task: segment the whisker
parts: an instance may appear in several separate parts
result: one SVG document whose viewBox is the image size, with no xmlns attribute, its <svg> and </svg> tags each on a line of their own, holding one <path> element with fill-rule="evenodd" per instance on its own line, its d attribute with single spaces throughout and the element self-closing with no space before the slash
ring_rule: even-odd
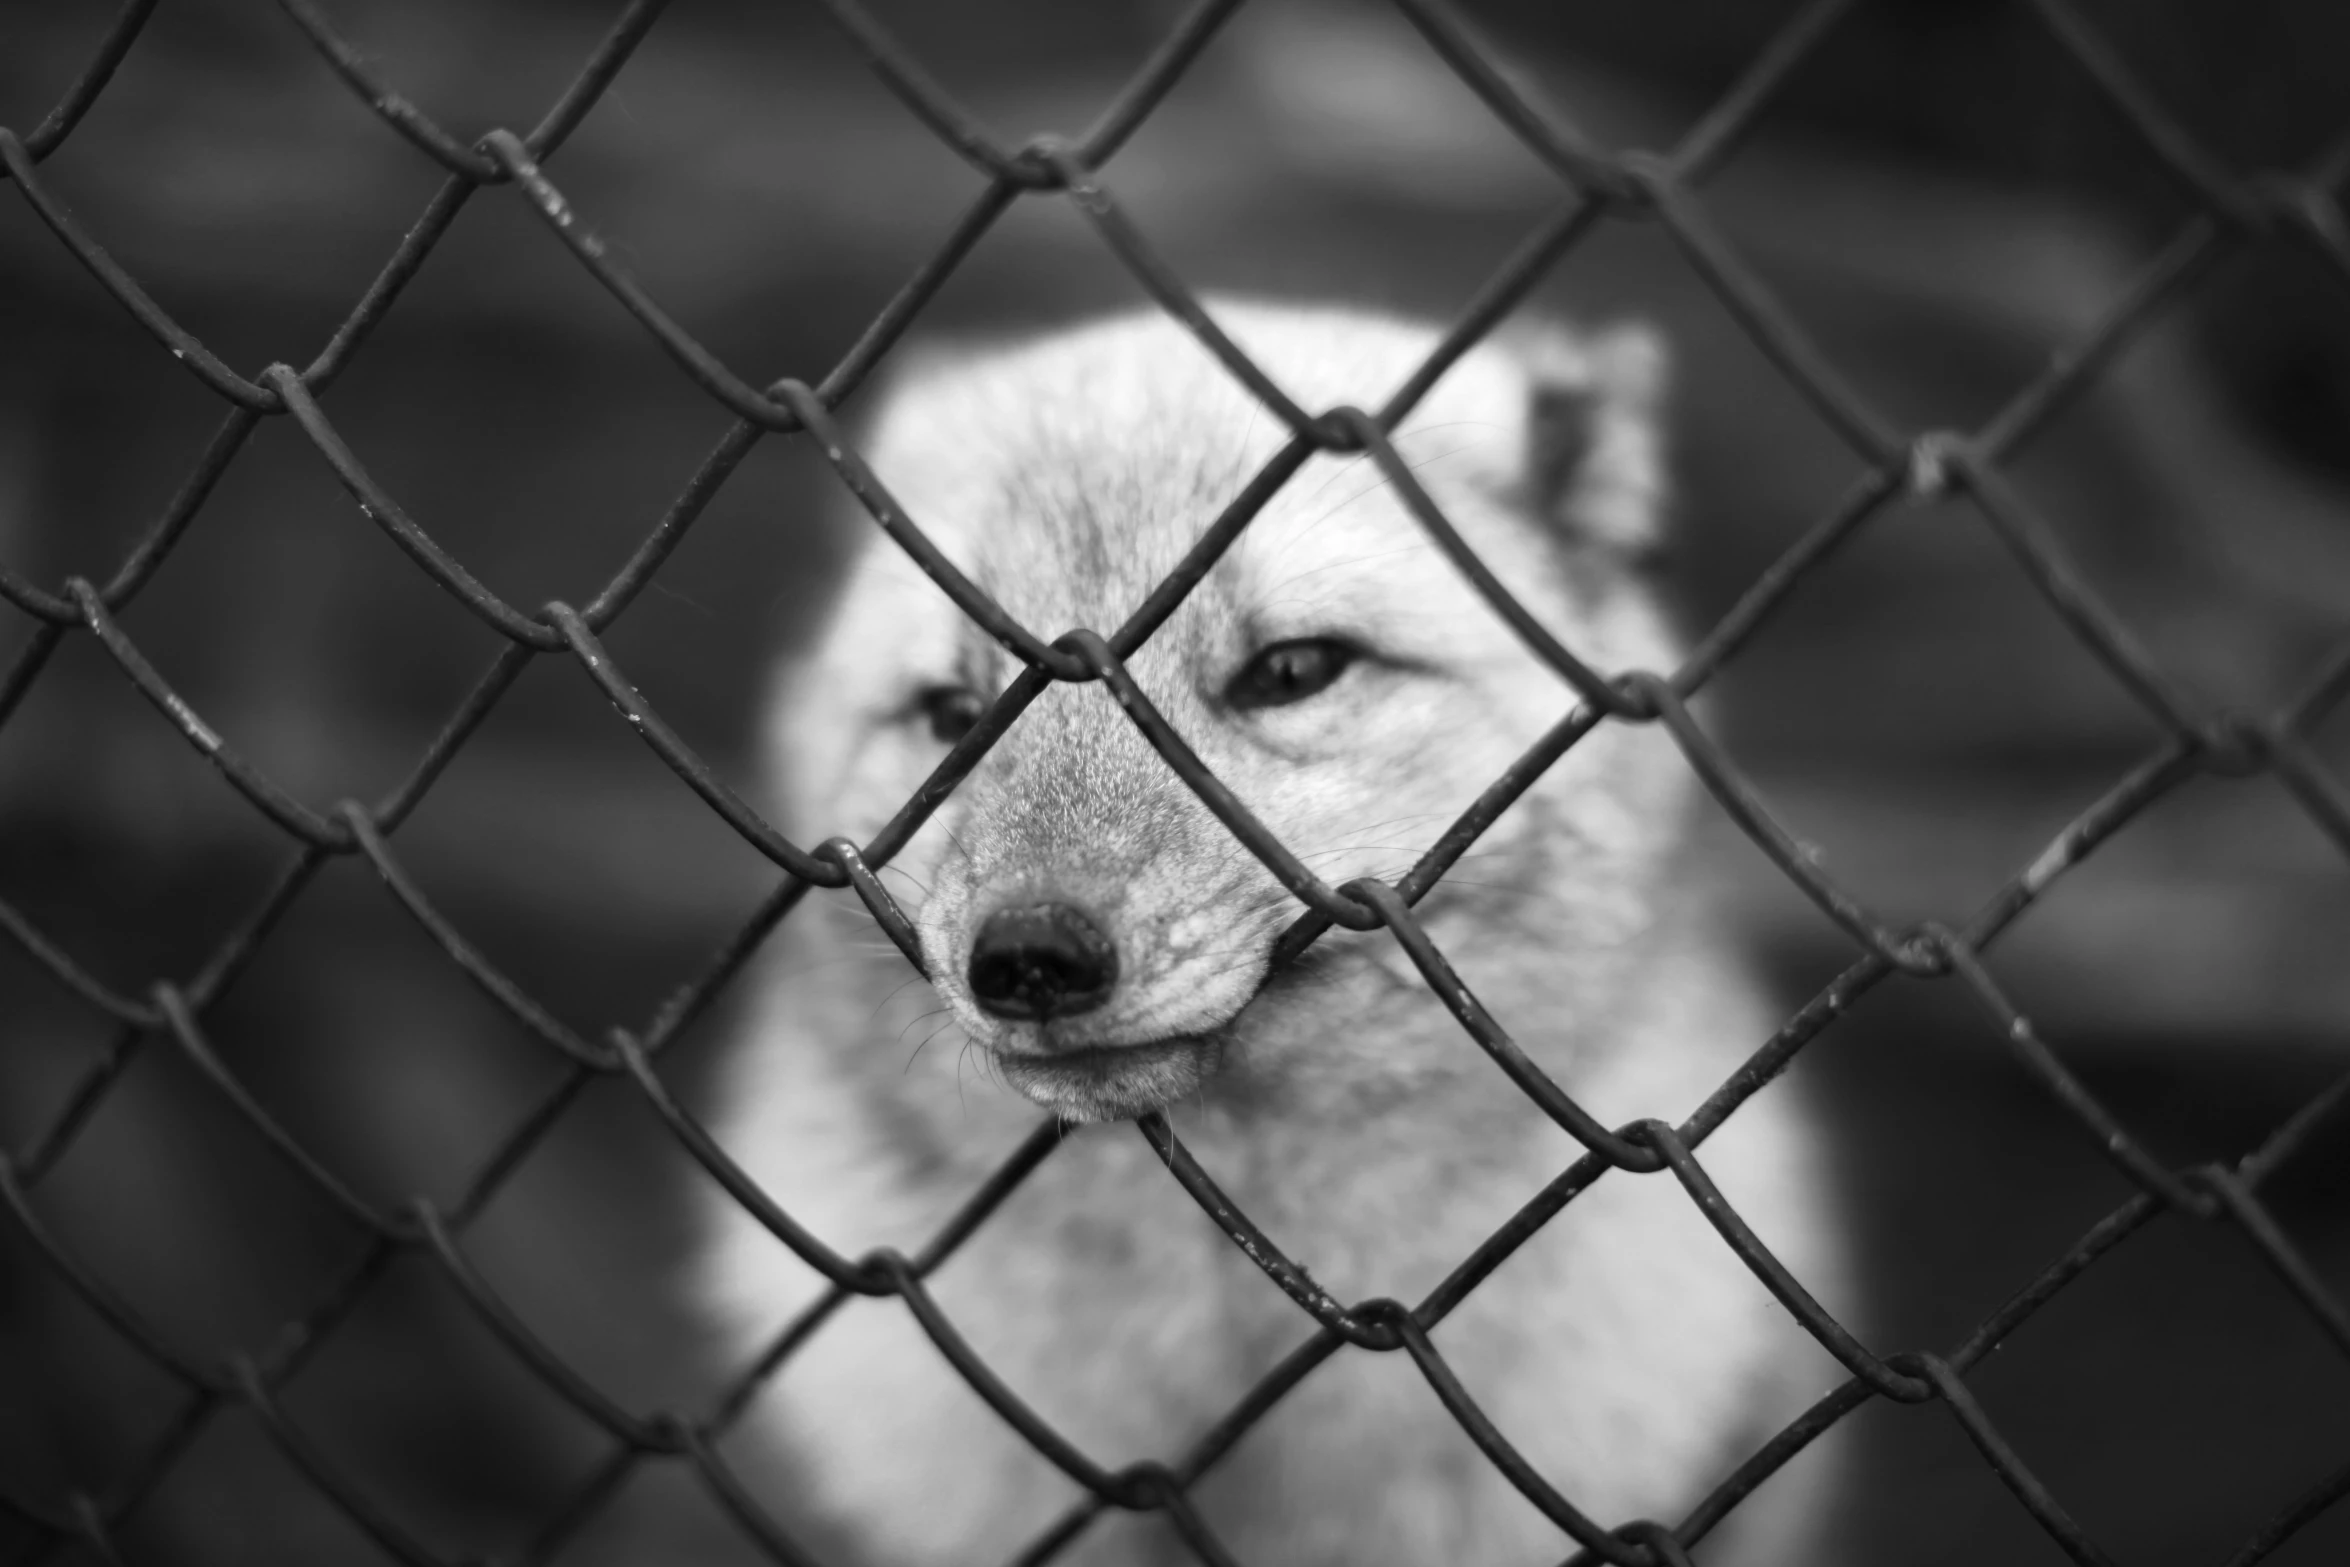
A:
<svg viewBox="0 0 2350 1567">
<path fill-rule="evenodd" d="M 1393 478 L 1382 468 L 1377 480 L 1334 504 L 1286 536 L 1281 545 L 1283 549 L 1293 546 L 1332 517 L 1370 495 L 1393 485 Z M 1406 470 L 1414 473 L 1470 448 L 1463 444 L 1406 464 Z M 1328 487 L 1327 483 L 1307 498 L 1309 502 Z M 1349 463 L 1350 468 L 1367 459 L 1367 454 Z M 1279 558 L 1277 549 L 1272 558 Z"/>
<path fill-rule="evenodd" d="M 931 894 L 931 888 L 914 874 L 894 862 L 882 867 L 877 876 L 895 875 L 911 885 L 927 899 Z"/>
<path fill-rule="evenodd" d="M 955 1025 L 951 1016 L 923 1038 L 909 1055 L 902 1070 L 902 1075 L 910 1074 L 914 1063 L 921 1053 L 937 1036 Z"/>
<path fill-rule="evenodd" d="M 902 1043 L 906 1035 L 919 1025 L 931 1019 L 950 1014 L 948 1008 L 942 1007 L 927 1010 L 909 1019 L 901 1027 L 896 1038 Z"/>
</svg>

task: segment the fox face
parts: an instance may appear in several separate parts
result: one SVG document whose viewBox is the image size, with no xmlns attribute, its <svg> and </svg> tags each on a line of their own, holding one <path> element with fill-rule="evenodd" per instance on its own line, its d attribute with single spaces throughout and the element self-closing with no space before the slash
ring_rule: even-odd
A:
<svg viewBox="0 0 2350 1567">
<path fill-rule="evenodd" d="M 1074 1122 L 1133 1116 L 1199 1094 L 1253 1107 L 1347 1111 L 1477 1065 L 1387 936 L 1332 932 L 1301 962 L 1270 971 L 1274 942 L 1303 908 L 1175 772 L 1101 683 L 1055 683 L 1026 709 L 897 859 L 931 983 L 952 1019 L 1010 1089 Z M 1220 782 L 1328 885 L 1403 871 L 1576 702 L 1571 687 L 1536 658 L 1440 552 L 1367 457 L 1319 455 L 1307 461 L 1128 663 L 1134 681 Z M 864 451 L 909 514 L 977 584 L 1039 637 L 1122 625 L 1290 434 L 1176 324 L 1154 313 L 913 369 L 885 399 Z M 1439 381 L 1394 437 L 1420 483 L 1509 590 L 1585 661 L 1604 670 L 1669 665 L 1673 645 L 1637 566 L 1657 527 L 1659 351 L 1643 332 L 1620 329 L 1593 339 L 1559 330 L 1471 351 Z M 1677 822 L 1681 770 L 1654 737 L 1608 723 L 1582 740 L 1513 805 L 1422 907 L 1432 932 L 1484 933 L 1455 959 L 1481 992 L 1541 997 L 1548 1027 L 1605 1017 Z M 868 838 L 919 786 L 1019 668 L 894 546 L 871 529 L 827 628 L 777 699 L 772 761 L 796 829 Z M 1379 406 L 1437 345 L 1429 329 L 1361 314 L 1216 304 L 1226 330 L 1304 407 Z"/>
<path fill-rule="evenodd" d="M 1310 1321 L 1194 1204 L 1144 1137 L 1066 1125 L 1165 1110 L 1201 1169 L 1334 1299 L 1424 1299 L 1581 1152 L 1471 1041 L 1386 931 L 1328 930 L 1290 962 L 1274 954 L 1303 906 L 1152 746 L 1106 683 L 1045 684 L 882 871 L 914 923 L 926 986 L 847 894 L 812 899 L 763 957 L 717 1128 L 746 1175 L 844 1254 L 924 1254 L 1035 1134 L 1038 1105 L 1065 1123 L 1037 1166 L 937 1273 L 935 1304 L 1006 1385 L 1100 1465 L 1176 1460 L 1297 1351 Z M 1127 660 L 1126 673 L 1218 783 L 1327 886 L 1402 875 L 1474 803 L 1493 819 L 1416 907 L 1428 934 L 1521 1050 L 1603 1121 L 1687 1113 L 1770 1026 L 1743 959 L 1669 879 L 1689 770 L 1657 725 L 1566 725 L 1578 698 L 1463 578 L 1368 459 L 1307 459 Z M 909 365 L 879 399 L 859 448 L 913 522 L 1030 633 L 1117 632 L 1291 435 L 1177 324 L 1146 314 Z M 1674 1517 L 1725 1472 L 1728 1435 L 1811 1394 L 1821 1357 L 1669 1179 L 1597 1181 L 1443 1320 L 1447 1360 L 1529 1460 L 1600 1517 Z M 824 1282 L 726 1196 L 712 1203 L 701 1290 L 745 1363 L 825 1321 L 784 1363 L 757 1419 L 815 1520 L 849 1531 L 875 1562 L 961 1562 L 1016 1554 L 1075 1500 L 1073 1485 L 967 1385 L 897 1301 L 825 1302 Z M 1495 577 L 1554 636 L 1601 672 L 1672 668 L 1676 649 L 1638 559 L 1657 530 L 1659 353 L 1643 333 L 1549 331 L 1470 350 L 1439 377 L 1393 436 L 1418 481 Z M 1340 1354 L 1292 1388 L 1195 1498 L 1242 1558 L 1309 1564 L 1543 1559 L 1564 1538 L 1473 1446 L 1403 1356 Z M 787 832 L 871 843 L 1022 668 L 868 523 L 832 615 L 773 695 L 769 744 Z M 1438 346 L 1434 329 L 1356 312 L 1213 302 L 1224 329 L 1303 408 L 1380 407 Z M 1783 1093 L 1748 1103 L 1706 1157 L 1803 1278 L 1827 1276 L 1829 1239 L 1801 1118 Z M 1108 1517 L 1075 1547 L 1088 1563 L 1176 1560 L 1164 1518 Z M 1793 1529 L 1811 1515 L 1801 1489 L 1773 1483 Z M 1812 1559 L 1766 1540 L 1747 1561 Z M 937 1016 L 948 1047 L 905 1041 Z"/>
</svg>

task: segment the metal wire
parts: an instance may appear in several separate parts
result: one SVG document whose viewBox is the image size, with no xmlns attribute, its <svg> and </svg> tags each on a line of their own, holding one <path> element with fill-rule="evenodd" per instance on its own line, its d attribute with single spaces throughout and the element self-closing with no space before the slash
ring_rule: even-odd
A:
<svg viewBox="0 0 2350 1567">
<path fill-rule="evenodd" d="M 288 843 L 278 877 L 226 939 L 188 973 L 117 992 L 24 914 L 0 901 L 0 931 L 114 1033 L 43 1127 L 0 1159 L 0 1196 L 32 1253 L 179 1390 L 176 1405 L 100 1492 L 0 1497 L 0 1511 L 31 1525 L 33 1562 L 71 1543 L 122 1562 L 121 1532 L 222 1412 L 246 1408 L 294 1468 L 388 1554 L 411 1564 L 470 1560 L 422 1538 L 305 1432 L 283 1401 L 290 1386 L 401 1254 L 421 1254 L 519 1363 L 613 1443 L 607 1457 L 506 1562 L 544 1562 L 587 1529 L 639 1465 L 683 1464 L 770 1560 L 813 1563 L 714 1448 L 760 1386 L 853 1295 L 895 1296 L 975 1393 L 1089 1495 L 1019 1558 L 1050 1561 L 1107 1508 L 1162 1512 L 1201 1562 L 1233 1560 L 1188 1495 L 1258 1421 L 1340 1347 L 1405 1355 L 1488 1460 L 1559 1528 L 1571 1561 L 1671 1567 L 1806 1443 L 1871 1400 L 1940 1405 L 2058 1549 L 2080 1564 L 2109 1561 L 1968 1390 L 1968 1371 L 2130 1236 L 2163 1217 L 2233 1228 L 2334 1345 L 2350 1356 L 2350 1312 L 2296 1248 L 2260 1195 L 2350 1099 L 2345 1077 L 2233 1162 L 2174 1168 L 2102 1106 L 2000 987 L 1985 954 L 2071 868 L 2197 774 L 2272 771 L 2321 832 L 2350 855 L 2350 792 L 2306 742 L 2350 685 L 2350 641 L 2271 715 L 2211 712 L 2161 667 L 2000 467 L 2229 249 L 2284 240 L 2350 281 L 2350 232 L 2335 188 L 2350 170 L 2350 132 L 2299 171 L 2241 178 L 2169 113 L 2069 0 L 2034 0 L 2048 31 L 2199 209 L 2119 303 L 1976 432 L 1904 431 L 1862 397 L 1708 217 L 1699 190 L 1854 2 L 1805 4 L 1674 150 L 1613 152 L 1544 117 L 1436 0 L 1396 0 L 1436 54 L 1561 180 L 1561 207 L 1472 299 L 1431 356 L 1376 414 L 1299 405 L 1224 334 L 1113 194 L 1108 167 L 1240 2 L 1199 3 L 1087 132 L 1011 147 L 950 96 L 905 47 L 852 0 L 822 3 L 890 93 L 989 183 L 845 358 L 820 379 L 753 383 L 676 324 L 547 171 L 663 11 L 662 0 L 629 3 L 536 128 L 459 140 L 389 82 L 306 0 L 279 4 L 328 71 L 447 179 L 309 367 L 238 372 L 179 325 L 54 197 L 42 173 L 136 44 L 154 0 L 131 0 L 51 113 L 23 136 L 0 127 L 0 167 L 59 242 L 227 410 L 209 448 L 109 581 L 37 585 L 0 562 L 0 593 L 34 628 L 0 687 L 4 723 L 68 637 L 83 633 Z M 876 874 L 1050 682 L 1106 681 L 1148 743 L 1300 903 L 1276 957 L 1291 960 L 1331 925 L 1387 930 L 1497 1067 L 1588 1150 L 1417 1303 L 1335 1300 L 1258 1228 L 1156 1115 L 1138 1125 L 1174 1179 L 1301 1309 L 1299 1346 L 1184 1455 L 1113 1473 L 1055 1430 L 967 1344 L 924 1282 L 1060 1144 L 1046 1122 L 918 1253 L 836 1254 L 754 1184 L 675 1100 L 658 1071 L 663 1053 L 812 889 L 854 892 L 919 970 L 913 929 Z M 1604 222 L 1656 220 L 1771 361 L 1867 466 L 1848 496 L 1763 573 L 1678 670 L 1601 672 L 1583 663 L 1483 566 L 1396 455 L 1387 435 L 1449 366 Z M 1776 821 L 1770 802 L 1685 706 L 1820 563 L 1907 494 L 1964 495 L 2050 609 L 2166 737 L 1971 916 L 1904 931 L 1854 897 Z M 1148 292 L 1293 433 L 1122 627 L 1052 633 L 1022 625 L 947 561 L 866 466 L 830 416 L 1015 200 L 1068 200 Z M 1441 550 L 1580 700 L 1394 882 L 1328 886 L 1227 791 L 1124 672 L 1128 660 L 1315 451 L 1367 451 Z M 1602 723 L 1660 723 L 1731 818 L 1853 944 L 1858 957 L 1683 1122 L 1604 1127 L 1528 1060 L 1456 976 L 1412 909 L 1540 774 Z M 481 187 L 507 184 L 688 377 L 738 420 L 643 542 L 587 604 L 526 610 L 498 598 L 370 476 L 322 399 Z M 872 841 L 794 845 L 737 798 L 674 732 L 601 642 L 760 438 L 807 437 L 889 537 L 1025 669 Z M 1861 995 L 1891 977 L 1959 982 L 2029 1074 L 2139 1193 L 2084 1233 L 1960 1343 L 1888 1353 L 1862 1343 L 1780 1264 L 1705 1173 L 1703 1142 Z M 1610 1171 L 1675 1179 L 1724 1241 L 1851 1376 L 1676 1521 L 1591 1519 L 1520 1454 L 1447 1367 L 1429 1332 L 1539 1228 Z M 498 971 L 399 862 L 396 831 L 535 657 L 574 658 L 645 743 L 741 838 L 785 873 L 775 895 L 641 1027 L 576 1030 Z M 262 419 L 289 416 L 368 517 L 504 644 L 400 786 L 378 803 L 305 804 L 252 766 L 183 699 L 118 618 L 190 528 Z M 445 1202 L 374 1209 L 271 1114 L 207 1042 L 204 1018 L 333 857 L 363 856 L 434 945 L 563 1068 Z M 630 1083 L 686 1152 L 832 1288 L 700 1411 L 629 1410 L 571 1367 L 467 1259 L 467 1228 L 600 1076 Z M 212 1365 L 152 1326 L 41 1213 L 42 1183 L 139 1054 L 158 1045 L 180 1051 L 236 1117 L 363 1239 L 357 1255 L 260 1350 Z M 2230 1563 L 2260 1561 L 2350 1492 L 2344 1467 L 2256 1521 Z"/>
</svg>

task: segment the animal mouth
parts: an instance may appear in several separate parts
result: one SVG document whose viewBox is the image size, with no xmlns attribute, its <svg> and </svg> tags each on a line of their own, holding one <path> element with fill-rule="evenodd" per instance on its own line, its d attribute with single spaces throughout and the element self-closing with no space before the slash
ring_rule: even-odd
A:
<svg viewBox="0 0 2350 1567">
<path fill-rule="evenodd" d="M 1196 1035 L 1128 1045 L 1087 1047 L 1048 1053 L 995 1052 L 998 1068 L 1008 1086 L 1066 1121 L 1084 1123 L 1134 1118 L 1160 1109 L 1193 1093 L 1219 1066 L 1224 1044 L 1220 1035 Z"/>
</svg>

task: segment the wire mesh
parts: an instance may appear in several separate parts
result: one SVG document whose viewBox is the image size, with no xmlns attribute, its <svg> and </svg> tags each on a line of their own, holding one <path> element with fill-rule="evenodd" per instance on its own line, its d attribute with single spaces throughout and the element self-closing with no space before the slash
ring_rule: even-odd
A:
<svg viewBox="0 0 2350 1567">
<path fill-rule="evenodd" d="M 2334 1347 L 2350 1355 L 2350 1312 L 2264 1205 L 2263 1188 L 2317 1139 L 2350 1089 L 2339 1080 L 2235 1159 L 2175 1168 L 2115 1117 L 2007 996 L 1986 955 L 2072 869 L 2195 776 L 2270 773 L 2333 845 L 2350 852 L 2350 789 L 2319 758 L 2311 736 L 2350 688 L 2350 641 L 2264 714 L 2209 709 L 2142 644 L 2002 467 L 2229 251 L 2292 244 L 2350 282 L 2350 235 L 2337 192 L 2350 167 L 2350 130 L 2299 169 L 2242 177 L 2198 142 L 2067 0 L 2034 0 L 2036 16 L 2198 209 L 2111 312 L 1975 430 L 1905 430 L 1858 392 L 1709 216 L 1701 190 L 1856 0 L 1805 4 L 1670 151 L 1613 151 L 1546 117 L 1442 4 L 1394 0 L 1428 47 L 1558 179 L 1558 208 L 1457 315 L 1429 360 L 1377 411 L 1300 406 L 1226 336 L 1114 193 L 1114 160 L 1240 5 L 1199 3 L 1082 134 L 1005 143 L 850 0 L 823 7 L 897 101 L 987 182 L 938 249 L 820 379 L 746 380 L 667 313 L 547 171 L 663 13 L 662 0 L 632 0 L 535 127 L 460 140 L 397 89 L 306 0 L 279 2 L 320 63 L 445 179 L 310 363 L 239 372 L 176 322 L 52 194 L 41 173 L 137 46 L 155 0 L 131 0 L 52 111 L 27 134 L 0 128 L 0 165 L 57 242 L 223 407 L 215 436 L 177 494 L 105 581 L 34 582 L 0 562 L 0 593 L 33 630 L 0 684 L 0 724 L 17 712 L 68 639 L 82 633 L 284 841 L 275 881 L 201 963 L 135 990 L 111 987 L 25 914 L 0 901 L 0 927 L 112 1035 L 44 1125 L 0 1158 L 0 1194 L 33 1252 L 178 1390 L 135 1457 L 98 1489 L 0 1498 L 29 1531 L 28 1562 L 76 1545 L 119 1561 L 118 1536 L 224 1410 L 249 1410 L 287 1461 L 383 1550 L 404 1563 L 449 1562 L 303 1430 L 285 1395 L 404 1254 L 427 1258 L 516 1360 L 611 1440 L 609 1454 L 509 1560 L 556 1559 L 641 1466 L 682 1465 L 771 1560 L 814 1562 L 716 1449 L 761 1385 L 852 1296 L 895 1296 L 973 1391 L 1089 1496 L 1024 1556 L 1048 1561 L 1107 1509 L 1164 1512 L 1200 1561 L 1231 1561 L 1191 1491 L 1290 1391 L 1341 1348 L 1405 1355 L 1483 1453 L 1558 1528 L 1573 1563 L 1677 1563 L 1804 1445 L 1873 1400 L 1939 1405 L 2051 1541 L 2073 1562 L 2110 1561 L 1969 1390 L 1968 1374 L 2071 1283 L 2157 1219 L 2215 1224 L 2238 1234 Z M 925 1281 L 1060 1144 L 1046 1122 L 916 1254 L 835 1252 L 743 1173 L 670 1091 L 660 1063 L 773 929 L 814 891 L 857 897 L 919 970 L 913 927 L 876 875 L 1053 681 L 1107 683 L 1155 751 L 1298 901 L 1275 961 L 1292 960 L 1333 925 L 1390 934 L 1471 1036 L 1586 1152 L 1420 1302 L 1332 1299 L 1230 1200 L 1158 1115 L 1137 1126 L 1177 1181 L 1301 1311 L 1299 1347 L 1188 1452 L 1113 1472 L 1064 1437 L 969 1347 Z M 1396 452 L 1389 436 L 1435 382 L 1598 228 L 1655 223 L 1867 474 L 1757 581 L 1674 671 L 1602 671 L 1584 664 L 1478 562 Z M 2165 738 L 1973 911 L 1904 928 L 1831 877 L 1687 706 L 1831 554 L 1909 501 L 1962 496 L 2054 615 L 2159 727 Z M 954 567 L 865 465 L 834 415 L 1015 202 L 1066 200 L 1134 279 L 1292 433 L 1164 581 L 1115 629 L 1024 627 Z M 1220 784 L 1129 676 L 1126 664 L 1314 452 L 1365 453 L 1502 619 L 1571 686 L 1581 702 L 1396 880 L 1327 885 Z M 1454 975 L 1413 910 L 1538 774 L 1601 724 L 1660 724 L 1722 810 L 1860 954 L 1685 1121 L 1602 1125 L 1520 1054 Z M 696 386 L 737 420 L 657 524 L 586 603 L 509 604 L 409 514 L 337 431 L 326 398 L 479 191 L 504 185 Z M 795 844 L 768 824 L 663 719 L 603 644 L 756 443 L 806 434 L 879 527 L 1025 669 L 872 840 Z M 1895 978 L 1956 984 L 2023 1069 L 2136 1190 L 1955 1344 L 1887 1353 L 1863 1343 L 1782 1266 L 1705 1173 L 1704 1142 L 1867 991 Z M 1520 1455 L 1453 1375 L 1429 1333 L 1530 1235 L 1610 1172 L 1675 1180 L 1733 1252 L 1851 1376 L 1744 1460 L 1686 1518 L 1608 1522 L 1589 1517 Z M 396 835 L 531 661 L 576 661 L 633 731 L 735 834 L 784 873 L 772 898 L 649 1018 L 587 1037 L 494 965 L 400 862 Z M 502 644 L 399 785 L 374 802 L 305 803 L 253 765 L 186 702 L 121 622 L 264 420 L 289 416 L 365 516 Z M 213 1045 L 206 1020 L 336 857 L 360 856 L 448 960 L 564 1066 L 446 1201 L 373 1205 L 276 1117 Z M 467 1230 L 600 1077 L 629 1082 L 686 1153 L 831 1288 L 703 1409 L 634 1411 L 574 1369 L 468 1259 Z M 142 1052 L 175 1052 L 365 1244 L 266 1346 L 209 1364 L 175 1344 L 43 1217 L 42 1186 Z M 2260 1561 L 2350 1492 L 2348 1463 L 2254 1522 L 2231 1562 Z"/>
</svg>

